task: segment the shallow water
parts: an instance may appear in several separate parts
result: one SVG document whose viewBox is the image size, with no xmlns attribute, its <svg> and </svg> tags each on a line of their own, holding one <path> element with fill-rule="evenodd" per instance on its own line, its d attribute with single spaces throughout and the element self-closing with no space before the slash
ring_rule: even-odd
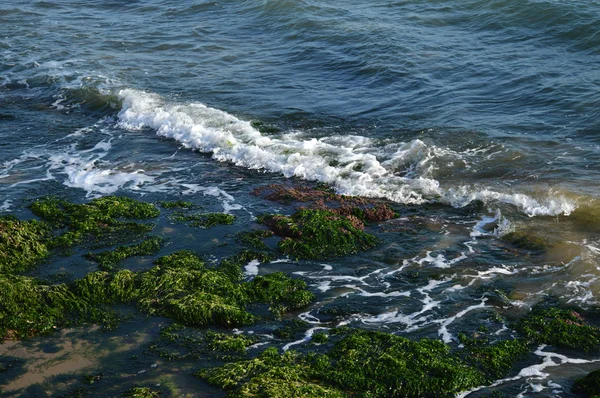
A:
<svg viewBox="0 0 600 398">
<path fill-rule="evenodd" d="M 192 246 L 207 258 L 219 258 L 233 251 L 232 235 L 253 225 L 255 216 L 274 211 L 289 213 L 291 208 L 251 196 L 252 188 L 275 182 L 325 182 L 344 194 L 387 198 L 396 204 L 401 218 L 370 227 L 384 240 L 381 246 L 366 253 L 325 263 L 282 261 L 249 267 L 250 274 L 283 270 L 306 280 L 319 298 L 301 317 L 316 328 L 347 324 L 420 337 L 428 335 L 455 344 L 457 332 L 482 323 L 509 333 L 490 318 L 496 312 L 510 319 L 523 315 L 535 304 L 549 299 L 586 310 L 597 309 L 600 290 L 600 205 L 598 194 L 600 175 L 600 5 L 595 1 L 522 1 L 510 0 L 345 2 L 336 6 L 320 0 L 230 1 L 199 1 L 189 5 L 166 0 L 137 2 L 59 1 L 4 2 L 0 6 L 0 211 L 28 218 L 27 201 L 50 193 L 78 201 L 109 194 L 123 194 L 150 201 L 184 199 L 203 206 L 208 211 L 225 211 L 237 215 L 236 225 L 206 233 L 165 223 L 160 233 L 172 242 L 161 254 Z M 572 381 L 595 368 L 593 364 L 563 364 L 474 392 L 471 396 L 482 396 L 498 389 L 512 396 L 568 396 Z M 535 231 L 553 244 L 545 253 L 530 253 L 501 240 L 502 234 L 524 230 Z M 74 257 L 39 274 L 68 270 L 77 276 Z M 185 389 L 191 378 L 183 376 L 177 385 Z M 540 350 L 537 365 L 544 363 L 545 350 Z M 145 267 L 131 260 L 127 267 Z M 302 350 L 306 341 L 292 346 Z"/>
</svg>

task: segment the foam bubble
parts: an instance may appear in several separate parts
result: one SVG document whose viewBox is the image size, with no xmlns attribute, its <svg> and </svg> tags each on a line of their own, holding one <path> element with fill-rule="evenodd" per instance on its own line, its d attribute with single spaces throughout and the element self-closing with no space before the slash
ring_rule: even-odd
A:
<svg viewBox="0 0 600 398">
<path fill-rule="evenodd" d="M 248 278 L 252 278 L 258 275 L 259 270 L 258 269 L 258 265 L 261 263 L 257 260 L 252 260 L 246 265 L 245 266 L 245 271 L 244 275 Z"/>
</svg>

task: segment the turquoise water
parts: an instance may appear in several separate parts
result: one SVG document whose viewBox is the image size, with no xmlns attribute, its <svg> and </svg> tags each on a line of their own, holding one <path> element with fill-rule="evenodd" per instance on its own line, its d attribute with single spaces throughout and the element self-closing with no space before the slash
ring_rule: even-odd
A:
<svg viewBox="0 0 600 398">
<path fill-rule="evenodd" d="M 192 199 L 212 211 L 230 211 L 240 220 L 229 234 L 246 228 L 257 214 L 272 211 L 272 205 L 248 194 L 255 187 L 274 182 L 326 182 L 343 194 L 383 197 L 397 203 L 402 218 L 376 227 L 386 242 L 381 248 L 357 257 L 322 264 L 283 262 L 260 265 L 258 271 L 285 270 L 307 280 L 320 300 L 308 313 L 325 328 L 341 322 L 419 337 L 428 336 L 452 341 L 464 325 L 476 324 L 494 311 L 521 313 L 548 297 L 589 310 L 597 309 L 600 290 L 599 182 L 600 170 L 600 4 L 596 1 L 521 1 L 511 0 L 327 2 L 321 0 L 176 2 L 172 1 L 31 1 L 24 4 L 11 0 L 0 4 L 0 210 L 26 216 L 26 201 L 50 193 L 79 201 L 114 193 L 150 200 Z M 571 381 L 595 366 L 574 370 L 568 360 L 561 366 L 537 368 L 533 375 L 499 384 L 513 395 L 568 396 Z M 506 232 L 533 229 L 557 243 L 550 252 L 536 257 L 513 249 L 499 238 Z M 346 315 L 333 319 L 320 315 L 321 307 L 338 303 L 347 306 Z M 205 242 L 198 249 L 208 256 L 215 250 Z M 506 297 L 495 295 L 498 288 L 512 293 Z"/>
</svg>

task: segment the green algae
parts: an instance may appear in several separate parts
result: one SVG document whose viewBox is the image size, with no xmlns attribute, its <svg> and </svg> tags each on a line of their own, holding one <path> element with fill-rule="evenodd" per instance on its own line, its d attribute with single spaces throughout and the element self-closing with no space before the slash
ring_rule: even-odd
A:
<svg viewBox="0 0 600 398">
<path fill-rule="evenodd" d="M 304 281 L 297 279 L 293 279 L 281 272 L 277 272 L 268 275 L 258 276 L 247 284 L 249 297 L 252 302 L 258 302 L 270 304 L 270 310 L 278 319 L 284 313 L 308 306 L 315 298 L 314 294 L 307 290 L 307 286 Z"/>
<path fill-rule="evenodd" d="M 19 339 L 52 333 L 59 328 L 76 325 L 86 322 L 93 322 L 108 325 L 109 327 L 117 321 L 115 313 L 104 307 L 104 300 L 94 303 L 78 294 L 73 285 L 67 284 L 47 285 L 32 277 L 9 275 L 1 275 L 0 280 L 0 340 L 9 339 Z"/>
<path fill-rule="evenodd" d="M 544 238 L 533 232 L 534 231 L 519 231 L 511 232 L 502 236 L 501 239 L 509 243 L 510 243 L 518 248 L 533 251 L 544 251 L 550 247 L 550 243 Z"/>
<path fill-rule="evenodd" d="M 134 387 L 126 391 L 121 394 L 122 397 L 139 398 L 160 398 L 162 395 L 162 391 L 158 390 L 147 387 Z"/>
<path fill-rule="evenodd" d="M 399 336 L 378 332 L 354 331 L 335 344 L 327 354 L 302 354 L 292 351 L 279 354 L 275 348 L 268 348 L 257 358 L 199 370 L 195 375 L 214 385 L 229 391 L 231 396 L 244 397 L 258 396 L 273 397 L 285 396 L 324 397 L 366 396 L 373 397 L 448 397 L 482 384 L 485 380 L 484 374 L 451 353 L 449 347 L 440 341 L 425 339 L 414 341 Z"/>
<path fill-rule="evenodd" d="M 327 342 L 329 338 L 326 332 L 317 332 L 312 335 L 311 341 L 318 344 L 323 344 Z"/>
<path fill-rule="evenodd" d="M 218 225 L 229 225 L 233 224 L 236 217 L 230 214 L 222 213 L 187 214 L 182 212 L 175 212 L 169 216 L 169 219 L 175 222 L 185 223 L 187 225 L 194 227 L 207 228 L 211 228 Z"/>
<path fill-rule="evenodd" d="M 270 249 L 268 247 L 263 241 L 263 239 L 273 236 L 273 232 L 269 230 L 255 230 L 253 231 L 244 231 L 236 234 L 235 236 L 236 240 L 244 246 L 249 247 L 256 250 L 262 250 L 266 251 Z"/>
<path fill-rule="evenodd" d="M 308 305 L 315 298 L 306 288 L 306 283 L 278 274 L 274 274 L 256 278 L 250 282 L 239 283 L 239 276 L 231 271 L 231 264 L 225 267 L 222 262 L 216 269 L 206 268 L 199 258 L 188 252 L 169 256 L 169 262 L 159 258 L 156 266 L 140 274 L 140 288 L 143 294 L 138 303 L 142 309 L 152 314 L 167 316 L 188 324 L 199 325 L 217 325 L 227 327 L 247 325 L 255 322 L 258 318 L 250 313 L 244 308 L 251 303 L 263 303 L 284 306 L 286 311 Z M 257 255 L 250 252 L 244 252 L 238 256 L 244 259 L 253 258 Z M 236 261 L 227 258 L 224 263 Z"/>
<path fill-rule="evenodd" d="M 221 260 L 218 267 L 219 271 L 223 272 L 229 276 L 234 281 L 241 281 L 243 278 L 243 271 L 242 267 L 246 265 L 250 262 L 256 260 L 262 263 L 268 262 L 273 260 L 274 256 L 270 253 L 258 252 L 250 250 L 242 250 L 242 251 L 234 255 L 225 258 Z"/>
<path fill-rule="evenodd" d="M 34 278 L 10 275 L 0 276 L 0 337 L 17 339 L 51 332 L 57 328 L 87 322 L 97 322 L 113 327 L 118 323 L 118 315 L 106 307 L 117 304 L 134 304 L 142 311 L 151 315 L 165 316 L 190 325 L 203 326 L 214 325 L 229 327 L 248 325 L 257 321 L 259 317 L 248 312 L 248 304 L 263 303 L 275 306 L 282 312 L 308 305 L 314 298 L 304 283 L 281 274 L 267 275 L 248 282 L 241 282 L 219 269 L 209 269 L 197 255 L 187 250 L 159 258 L 153 267 L 144 271 L 121 270 L 117 272 L 96 271 L 72 282 L 54 285 L 44 284 Z"/>
<path fill-rule="evenodd" d="M 172 209 L 177 208 L 186 209 L 190 209 L 194 207 L 194 203 L 187 201 L 183 201 L 179 200 L 177 201 L 160 201 L 158 202 L 161 207 L 165 209 Z"/>
<path fill-rule="evenodd" d="M 173 324 L 162 329 L 159 340 L 150 344 L 148 348 L 150 352 L 154 353 L 167 360 L 206 359 L 229 360 L 238 360 L 246 355 L 248 347 L 256 343 L 256 338 L 248 335 L 210 331 L 202 331 L 192 327 L 188 327 L 181 324 Z"/>
<path fill-rule="evenodd" d="M 68 248 L 78 244 L 85 243 L 103 246 L 108 246 L 123 240 L 130 240 L 132 236 L 143 234 L 152 230 L 154 225 L 135 222 L 130 220 L 144 220 L 158 217 L 159 211 L 152 204 L 141 202 L 125 197 L 108 196 L 95 199 L 86 204 L 75 204 L 56 197 L 47 197 L 34 201 L 29 207 L 33 213 L 55 229 L 56 235 L 49 243 L 50 247 Z"/>
<path fill-rule="evenodd" d="M 600 350 L 600 328 L 592 326 L 586 324 L 584 320 L 579 314 L 572 310 L 555 308 L 549 308 L 547 309 L 537 309 L 529 316 L 523 319 L 517 323 L 516 328 L 519 333 L 526 338 L 536 343 L 552 345 L 557 347 L 570 349 L 581 350 L 587 352 Z"/>
<path fill-rule="evenodd" d="M 600 370 L 597 370 L 590 373 L 584 377 L 576 380 L 572 387 L 572 391 L 584 397 L 595 398 L 600 397 Z"/>
<path fill-rule="evenodd" d="M 164 243 L 164 239 L 157 237 L 150 237 L 137 244 L 128 246 L 119 246 L 113 250 L 96 253 L 88 253 L 85 257 L 90 260 L 97 262 L 101 270 L 110 270 L 116 266 L 122 261 L 128 258 L 136 256 L 146 256 L 155 254 L 160 250 Z"/>
<path fill-rule="evenodd" d="M 488 344 L 487 339 L 481 339 L 469 338 L 461 333 L 458 337 L 460 342 L 464 344 L 465 348 L 463 354 L 466 361 L 481 370 L 485 372 L 489 380 L 491 380 L 505 376 L 509 371 L 513 369 L 516 362 L 522 359 L 531 352 L 531 346 L 530 342 L 524 339 L 517 339 L 500 341 L 493 344 Z"/>
<path fill-rule="evenodd" d="M 4 216 L 0 218 L 0 273 L 9 273 L 22 272 L 27 270 L 44 260 L 49 254 L 49 250 L 46 244 L 50 236 L 50 228 L 44 223 L 33 220 L 29 221 L 21 221 L 11 216 Z"/>
<path fill-rule="evenodd" d="M 282 252 L 295 258 L 314 259 L 324 259 L 341 256 L 369 249 L 375 246 L 378 242 L 376 237 L 361 230 L 347 218 L 327 210 L 316 210 L 304 209 L 298 211 L 291 216 L 273 215 L 263 216 L 260 221 L 267 226 L 276 234 L 284 238 L 278 245 Z"/>
<path fill-rule="evenodd" d="M 309 327 L 308 323 L 298 318 L 290 320 L 284 320 L 281 324 L 281 326 L 273 330 L 273 335 L 278 338 L 282 339 L 287 340 L 298 337 L 302 334 L 302 336 Z"/>
</svg>

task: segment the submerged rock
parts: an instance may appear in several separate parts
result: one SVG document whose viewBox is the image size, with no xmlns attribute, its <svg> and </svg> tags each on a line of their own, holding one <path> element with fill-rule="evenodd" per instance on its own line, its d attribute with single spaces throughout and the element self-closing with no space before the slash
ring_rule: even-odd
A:
<svg viewBox="0 0 600 398">
<path fill-rule="evenodd" d="M 582 396 L 590 398 L 596 398 L 600 397 L 600 370 L 597 370 L 590 373 L 584 377 L 576 380 L 572 387 L 572 391 L 581 395 Z"/>
</svg>

